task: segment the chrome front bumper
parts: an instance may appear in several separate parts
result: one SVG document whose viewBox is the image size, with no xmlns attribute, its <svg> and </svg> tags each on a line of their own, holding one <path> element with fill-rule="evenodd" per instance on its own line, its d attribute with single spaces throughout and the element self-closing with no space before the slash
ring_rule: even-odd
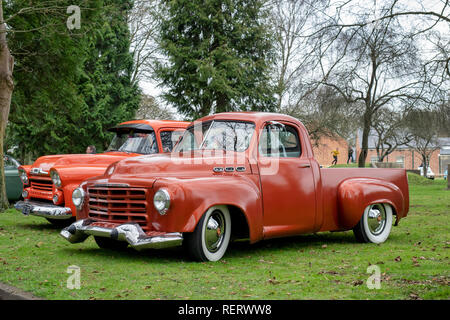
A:
<svg viewBox="0 0 450 320">
<path fill-rule="evenodd" d="M 47 203 L 43 202 L 24 200 L 26 201 L 19 201 L 15 203 L 14 207 L 25 215 L 33 215 L 53 219 L 58 219 L 63 220 L 72 218 L 72 213 L 70 208 L 66 207 L 62 207 Z"/>
<path fill-rule="evenodd" d="M 76 221 L 61 231 L 60 235 L 71 243 L 79 243 L 84 241 L 90 235 L 109 238 L 120 241 L 126 241 L 129 245 L 137 250 L 152 249 L 159 249 L 181 245 L 183 238 L 182 233 L 165 233 L 154 236 L 147 235 L 137 223 L 129 223 L 108 227 L 104 227 L 97 224 L 89 218 Z"/>
</svg>

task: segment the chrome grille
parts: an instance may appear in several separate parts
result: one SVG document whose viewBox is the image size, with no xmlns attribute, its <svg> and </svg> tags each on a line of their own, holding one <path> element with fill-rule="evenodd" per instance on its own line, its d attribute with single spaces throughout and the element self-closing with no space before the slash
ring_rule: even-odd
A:
<svg viewBox="0 0 450 320">
<path fill-rule="evenodd" d="M 89 203 L 89 217 L 90 217 L 97 221 L 107 222 L 120 224 L 132 222 L 137 223 L 141 226 L 143 230 L 148 230 L 147 197 L 147 189 L 143 188 L 117 187 L 107 186 L 109 187 L 88 187 Z"/>
<path fill-rule="evenodd" d="M 53 187 L 51 178 L 43 177 L 38 177 L 40 178 L 34 177 L 30 177 L 30 184 L 31 188 L 38 190 L 45 191 L 52 191 L 52 187 Z"/>
</svg>

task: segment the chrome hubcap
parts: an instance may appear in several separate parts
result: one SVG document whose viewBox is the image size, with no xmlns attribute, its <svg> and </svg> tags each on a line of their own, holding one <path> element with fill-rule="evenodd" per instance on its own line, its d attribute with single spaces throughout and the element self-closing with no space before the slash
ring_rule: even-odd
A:
<svg viewBox="0 0 450 320">
<path fill-rule="evenodd" d="M 378 235 L 382 233 L 386 225 L 386 212 L 384 206 L 379 204 L 374 204 L 369 207 L 368 216 L 368 225 L 370 232 L 374 235 Z"/>
<path fill-rule="evenodd" d="M 218 251 L 222 244 L 226 230 L 225 219 L 221 211 L 215 210 L 209 217 L 206 226 L 204 234 L 205 243 L 208 250 L 212 253 Z"/>
</svg>

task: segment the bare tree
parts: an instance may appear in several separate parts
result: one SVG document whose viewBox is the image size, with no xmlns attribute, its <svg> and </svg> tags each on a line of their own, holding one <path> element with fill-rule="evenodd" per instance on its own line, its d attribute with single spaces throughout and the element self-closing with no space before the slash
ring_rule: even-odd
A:
<svg viewBox="0 0 450 320">
<path fill-rule="evenodd" d="M 342 19 L 340 14 L 350 7 L 351 11 L 358 10 L 358 5 L 359 1 L 351 0 L 336 3 L 335 10 L 335 15 L 331 17 L 331 23 L 327 22 L 322 25 L 308 37 L 332 30 L 337 30 L 341 31 L 348 28 L 361 28 L 371 26 L 377 27 L 378 25 L 386 23 L 383 21 L 395 19 L 402 22 L 402 26 L 408 31 L 410 38 L 417 38 L 418 34 L 424 40 L 430 42 L 434 47 L 434 54 L 427 58 L 427 63 L 438 69 L 448 78 L 450 75 L 450 58 L 448 54 L 450 50 L 450 43 L 448 37 L 450 24 L 450 0 L 441 0 L 437 2 L 425 2 L 421 0 L 393 0 L 383 2 L 383 6 L 379 11 L 380 15 L 370 15 L 369 19 L 357 20 Z M 376 11 L 377 3 L 375 0 L 373 3 L 374 10 L 369 9 L 368 12 L 372 11 Z M 331 4 L 327 8 L 332 7 Z M 328 17 L 328 13 L 324 14 Z"/>
<path fill-rule="evenodd" d="M 175 115 L 167 106 L 165 107 L 160 106 L 157 101 L 153 96 L 143 94 L 141 100 L 140 106 L 135 115 L 136 119 L 154 119 L 163 120 L 174 119 Z"/>
<path fill-rule="evenodd" d="M 154 63 L 158 58 L 158 50 L 157 37 L 159 21 L 159 16 L 158 8 L 159 0 L 135 0 L 133 6 L 128 15 L 128 23 L 131 35 L 130 39 L 134 62 L 134 69 L 131 78 L 132 83 L 136 83 L 146 78 L 151 78 L 154 70 Z"/>
<path fill-rule="evenodd" d="M 379 163 L 383 162 L 385 158 L 399 147 L 408 144 L 412 139 L 411 134 L 407 131 L 405 115 L 402 111 L 398 112 L 390 110 L 386 108 L 380 108 L 374 116 L 372 127 L 376 140 L 375 146 Z"/>
<path fill-rule="evenodd" d="M 303 36 L 314 25 L 318 11 L 327 5 L 325 0 L 318 1 L 306 0 L 271 0 L 272 10 L 271 22 L 275 31 L 276 46 L 278 54 L 278 58 L 276 62 L 276 90 L 278 111 L 282 109 L 282 105 L 290 105 L 292 108 L 299 107 L 304 98 L 316 88 L 308 82 L 308 75 L 317 63 L 313 54 L 314 42 L 309 38 Z"/>
<path fill-rule="evenodd" d="M 373 124 L 374 116 L 380 108 L 388 108 L 393 111 L 400 106 L 405 105 L 412 109 L 419 100 L 424 100 L 430 103 L 436 96 L 433 92 L 434 88 L 430 80 L 423 71 L 423 66 L 416 43 L 393 16 L 392 18 L 379 20 L 377 24 L 361 23 L 350 27 L 346 25 L 334 29 L 322 28 L 325 33 L 316 34 L 320 43 L 318 56 L 323 56 L 324 52 L 328 51 L 327 59 L 321 59 L 322 84 L 334 88 L 348 103 L 361 102 L 363 106 L 362 115 L 362 146 L 358 161 L 360 168 L 365 165 L 368 148 L 368 137 Z M 373 15 L 369 9 L 357 7 L 354 15 L 358 21 L 371 21 Z M 337 26 L 341 17 L 339 11 L 330 24 Z M 383 14 L 388 8 L 382 8 L 378 10 Z"/>
<path fill-rule="evenodd" d="M 424 176 L 427 176 L 427 171 L 432 153 L 440 148 L 438 136 L 441 129 L 440 125 L 442 116 L 438 109 L 429 107 L 424 109 L 410 111 L 407 116 L 407 124 L 408 130 L 412 138 L 408 145 L 419 153 L 422 158 L 422 164 Z"/>
<path fill-rule="evenodd" d="M 297 118 L 301 120 L 307 128 L 312 141 L 317 144 L 322 136 L 333 138 L 342 137 L 351 145 L 353 145 L 360 117 L 358 110 L 357 104 L 348 104 L 333 88 L 324 86 L 313 91 L 306 99 L 291 109 L 289 105 L 284 108 L 281 111 Z"/>
</svg>

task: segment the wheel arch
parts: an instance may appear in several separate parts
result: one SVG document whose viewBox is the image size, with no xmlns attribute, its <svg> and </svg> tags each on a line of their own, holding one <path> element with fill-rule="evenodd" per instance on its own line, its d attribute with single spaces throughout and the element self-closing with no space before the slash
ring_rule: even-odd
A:
<svg viewBox="0 0 450 320">
<path fill-rule="evenodd" d="M 203 215 L 211 208 L 215 206 L 223 205 L 227 206 L 230 214 L 232 227 L 231 228 L 232 232 L 231 236 L 237 239 L 243 239 L 247 238 L 250 239 L 250 242 L 256 242 L 262 238 L 262 220 L 261 223 L 261 227 L 259 232 L 258 227 L 258 217 L 253 217 L 240 204 L 233 202 L 219 202 L 208 204 L 204 203 L 195 210 L 192 216 L 195 220 L 195 222 L 193 225 L 191 220 L 190 232 L 194 230 Z"/>
<path fill-rule="evenodd" d="M 358 223 L 362 216 L 366 207 L 376 203 L 390 204 L 394 215 L 397 215 L 397 224 L 400 215 L 404 212 L 404 197 L 402 191 L 394 184 L 383 180 L 368 178 L 356 178 L 354 179 L 348 179 L 342 182 L 338 187 L 338 219 L 340 228 L 346 230 L 350 230 Z"/>
</svg>

